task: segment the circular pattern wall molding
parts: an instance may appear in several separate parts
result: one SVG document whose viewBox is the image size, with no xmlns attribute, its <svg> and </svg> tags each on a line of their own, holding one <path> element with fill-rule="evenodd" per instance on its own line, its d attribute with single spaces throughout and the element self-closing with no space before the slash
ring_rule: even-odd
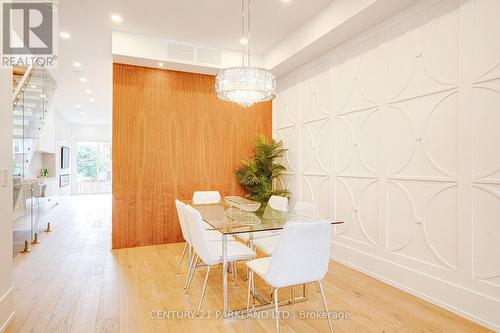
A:
<svg viewBox="0 0 500 333">
<path fill-rule="evenodd" d="M 500 43 L 497 42 L 500 40 L 500 31 L 498 23 L 498 14 L 500 11 L 500 1 L 496 0 L 475 0 L 474 3 L 475 10 L 474 25 L 474 42 L 475 58 L 474 64 L 476 76 L 476 80 L 481 80 L 500 69 Z"/>
<path fill-rule="evenodd" d="M 437 18 L 430 22 L 427 32 L 423 48 L 423 62 L 424 68 L 428 76 L 438 83 L 445 85 L 453 85 L 457 83 L 458 75 L 458 13 L 455 9 L 456 5 L 455 1 L 442 1 L 442 3 L 435 9 L 440 12 L 435 14 Z"/>
<path fill-rule="evenodd" d="M 388 175 L 396 175 L 406 168 L 411 161 L 416 149 L 415 130 L 412 121 L 406 113 L 400 109 L 394 106 L 389 106 L 382 114 L 384 126 L 382 134 L 385 159 L 385 167 Z"/>
<path fill-rule="evenodd" d="M 397 182 L 389 180 L 387 183 L 387 187 L 386 191 L 387 201 L 390 203 L 387 210 L 387 249 L 390 251 L 397 252 L 408 246 L 413 239 L 418 227 L 418 225 L 414 223 L 417 215 L 415 205 L 409 193 L 402 185 Z"/>
<path fill-rule="evenodd" d="M 493 175 L 500 171 L 500 138 L 500 132 L 497 125 L 500 124 L 500 113 L 497 106 L 500 105 L 500 91 L 495 87 L 484 85 L 480 86 L 474 86 L 473 93 L 474 103 L 475 107 L 473 116 L 474 120 L 474 177 L 478 179 L 488 177 Z"/>
<path fill-rule="evenodd" d="M 454 90 L 443 98 L 434 106 L 425 123 L 423 147 L 426 158 L 433 168 L 442 174 L 449 177 L 456 177 L 457 167 L 458 132 L 457 134 L 458 122 L 457 114 L 458 106 L 458 91 Z"/>
<path fill-rule="evenodd" d="M 379 109 L 377 108 L 369 113 L 362 123 L 360 132 L 358 133 L 359 146 L 357 150 L 361 161 L 371 174 L 376 175 L 378 174 L 379 162 L 380 138 L 380 124 Z"/>
<path fill-rule="evenodd" d="M 424 214 L 422 226 L 422 230 L 427 246 L 431 252 L 438 260 L 442 265 L 451 270 L 456 271 L 458 263 L 458 230 L 457 223 L 458 219 L 457 212 L 457 193 L 458 185 L 454 184 L 445 186 L 435 193 L 432 196 L 428 201 L 424 210 Z"/>
<path fill-rule="evenodd" d="M 406 89 L 411 81 L 415 73 L 417 61 L 416 62 L 415 52 L 416 46 L 409 34 L 398 29 L 393 28 L 388 30 L 385 39 L 384 44 L 386 48 L 386 53 L 388 58 L 387 62 L 391 64 L 388 68 L 389 96 L 391 100 L 398 98 Z"/>
<path fill-rule="evenodd" d="M 500 248 L 498 244 L 498 239 L 500 239 L 500 225 L 497 220 L 500 215 L 500 193 L 489 187 L 475 184 L 473 188 L 473 274 L 475 278 L 482 279 L 490 279 L 500 277 Z"/>
</svg>

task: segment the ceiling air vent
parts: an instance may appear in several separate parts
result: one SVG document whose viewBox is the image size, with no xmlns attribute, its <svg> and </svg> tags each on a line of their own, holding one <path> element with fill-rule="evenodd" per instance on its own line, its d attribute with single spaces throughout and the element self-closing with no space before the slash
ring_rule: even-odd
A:
<svg viewBox="0 0 500 333">
<path fill-rule="evenodd" d="M 195 61 L 195 50 L 192 46 L 180 44 L 168 43 L 167 46 L 167 57 L 171 59 L 173 59 L 192 62 Z"/>
<path fill-rule="evenodd" d="M 197 62 L 202 63 L 216 65 L 220 65 L 221 63 L 221 52 L 216 50 L 207 49 L 201 48 L 197 48 Z"/>
</svg>

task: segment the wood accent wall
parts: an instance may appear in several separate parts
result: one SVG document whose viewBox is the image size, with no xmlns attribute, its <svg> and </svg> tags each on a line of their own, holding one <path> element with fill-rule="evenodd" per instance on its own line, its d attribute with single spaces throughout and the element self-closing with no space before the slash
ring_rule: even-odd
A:
<svg viewBox="0 0 500 333">
<path fill-rule="evenodd" d="M 113 65 L 113 184 L 113 249 L 183 241 L 174 203 L 174 199 L 190 199 L 194 190 L 219 190 L 223 196 L 244 193 L 234 174 L 242 159 L 251 155 L 256 138 L 262 134 L 270 138 L 272 129 L 272 107 L 271 102 L 257 104 L 251 108 L 244 109 L 235 104 L 218 100 L 215 95 L 215 76 L 155 69 L 119 64 Z"/>
</svg>

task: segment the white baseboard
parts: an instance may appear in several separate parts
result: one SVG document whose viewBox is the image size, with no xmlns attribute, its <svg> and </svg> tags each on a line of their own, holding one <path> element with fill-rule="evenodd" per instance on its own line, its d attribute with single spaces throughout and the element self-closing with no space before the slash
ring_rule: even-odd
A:
<svg viewBox="0 0 500 333">
<path fill-rule="evenodd" d="M 7 328 L 10 324 L 14 318 L 15 314 L 13 310 L 13 293 L 14 289 L 12 286 L 5 294 L 0 297 L 0 333 L 5 332 Z"/>
<path fill-rule="evenodd" d="M 498 316 L 496 314 L 500 313 L 500 302 L 467 289 L 431 276 L 394 263 L 379 257 L 368 254 L 346 245 L 332 242 L 331 258 L 343 264 L 420 298 L 493 330 L 500 332 L 500 324 Z M 495 309 L 499 310 L 497 313 Z"/>
</svg>

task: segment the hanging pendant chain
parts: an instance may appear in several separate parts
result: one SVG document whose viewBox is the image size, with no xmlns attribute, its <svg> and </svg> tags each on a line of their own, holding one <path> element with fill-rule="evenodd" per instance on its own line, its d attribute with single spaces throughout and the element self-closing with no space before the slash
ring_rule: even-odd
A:
<svg viewBox="0 0 500 333">
<path fill-rule="evenodd" d="M 248 66 L 250 66 L 250 59 L 251 55 L 250 50 L 250 20 L 251 4 L 251 0 L 248 0 L 248 3 L 247 8 L 248 6 L 247 19 L 248 24 L 247 31 L 247 45 L 248 57 L 247 55 Z"/>
<path fill-rule="evenodd" d="M 245 12 L 244 1 L 246 0 L 242 0 L 241 3 L 242 16 L 241 23 L 241 40 L 240 40 L 242 51 L 241 49 L 242 55 L 242 67 L 244 67 L 245 63 L 245 44 L 243 41 L 245 37 L 245 30 L 244 26 L 245 18 Z"/>
<path fill-rule="evenodd" d="M 251 0 L 247 0 L 247 5 L 245 9 L 245 0 L 242 0 L 241 3 L 242 12 L 241 31 L 241 38 L 240 43 L 241 41 L 242 57 L 242 67 L 245 67 L 245 46 L 246 44 L 247 56 L 247 66 L 250 66 L 250 59 L 251 55 L 250 48 L 250 18 L 251 4 Z M 245 19 L 246 21 L 247 25 L 246 34 L 245 32 Z"/>
</svg>

